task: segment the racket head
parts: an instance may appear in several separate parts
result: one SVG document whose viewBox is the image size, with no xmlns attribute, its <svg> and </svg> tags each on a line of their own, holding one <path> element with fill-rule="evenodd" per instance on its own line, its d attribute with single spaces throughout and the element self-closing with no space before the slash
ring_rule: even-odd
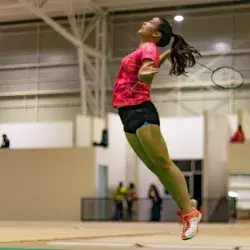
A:
<svg viewBox="0 0 250 250">
<path fill-rule="evenodd" d="M 211 78 L 214 84 L 220 88 L 225 89 L 237 89 L 241 87 L 244 83 L 244 78 L 241 72 L 240 72 L 234 68 L 229 66 L 222 66 L 213 71 Z"/>
</svg>

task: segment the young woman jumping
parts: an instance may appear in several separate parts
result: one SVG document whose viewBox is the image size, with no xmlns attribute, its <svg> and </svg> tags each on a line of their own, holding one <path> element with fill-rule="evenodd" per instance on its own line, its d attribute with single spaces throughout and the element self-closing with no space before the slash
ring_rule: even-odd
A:
<svg viewBox="0 0 250 250">
<path fill-rule="evenodd" d="M 144 22 L 138 33 L 140 40 L 140 44 L 137 49 L 122 60 L 113 90 L 113 107 L 117 108 L 120 117 L 123 124 L 125 133 L 128 141 L 137 155 L 144 163 L 159 179 L 164 186 L 172 196 L 180 208 L 181 221 L 183 225 L 182 239 L 187 240 L 192 238 L 198 233 L 198 225 L 201 219 L 201 214 L 196 208 L 192 206 L 189 195 L 186 182 L 183 174 L 176 166 L 170 158 L 167 147 L 160 130 L 160 122 L 158 113 L 153 103 L 151 102 L 150 93 L 151 84 L 155 75 L 164 61 L 168 58 L 171 63 L 170 75 L 178 76 L 186 73 L 186 68 L 194 66 L 196 62 L 194 55 L 200 56 L 199 52 L 194 48 L 188 45 L 181 36 L 173 33 L 171 25 L 164 19 L 156 17 L 148 22 Z M 166 47 L 170 42 L 173 37 L 172 49 L 160 55 L 158 47 Z"/>
</svg>

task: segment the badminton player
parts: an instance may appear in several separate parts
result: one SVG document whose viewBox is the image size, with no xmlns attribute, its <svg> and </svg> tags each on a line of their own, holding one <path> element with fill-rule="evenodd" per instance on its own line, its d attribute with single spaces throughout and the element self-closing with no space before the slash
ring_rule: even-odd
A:
<svg viewBox="0 0 250 250">
<path fill-rule="evenodd" d="M 187 44 L 181 36 L 173 33 L 171 25 L 164 19 L 156 17 L 148 22 L 144 22 L 138 33 L 140 40 L 140 45 L 134 52 L 123 58 L 115 82 L 113 90 L 113 106 L 117 109 L 122 122 L 127 139 L 133 149 L 137 155 L 151 171 L 155 174 L 177 203 L 180 209 L 178 213 L 181 217 L 181 222 L 183 226 L 182 239 L 187 240 L 192 238 L 198 233 L 198 225 L 201 219 L 201 214 L 196 208 L 192 206 L 189 195 L 186 182 L 182 173 L 176 166 L 170 158 L 167 147 L 161 133 L 159 117 L 158 113 L 154 105 L 151 101 L 150 94 L 151 84 L 155 75 L 159 72 L 159 68 L 166 59 L 169 59 L 171 63 L 170 75 L 178 76 L 186 73 L 186 68 L 194 66 L 196 62 L 194 56 L 199 54 L 197 50 Z M 173 38 L 172 49 L 160 55 L 158 47 L 164 47 L 168 45 Z"/>
</svg>

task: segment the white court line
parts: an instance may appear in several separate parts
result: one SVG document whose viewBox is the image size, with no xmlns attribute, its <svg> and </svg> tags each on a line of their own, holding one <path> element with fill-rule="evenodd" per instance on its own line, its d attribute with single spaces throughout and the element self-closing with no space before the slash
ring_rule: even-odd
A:
<svg viewBox="0 0 250 250">
<path fill-rule="evenodd" d="M 99 242 L 101 243 L 95 242 L 72 242 L 56 241 L 54 242 L 47 242 L 47 245 L 51 245 L 68 246 L 93 246 L 110 247 L 132 247 L 136 244 L 130 243 L 105 243 Z"/>
<path fill-rule="evenodd" d="M 171 248 L 171 249 L 175 248 L 179 249 L 183 248 L 188 249 L 218 249 L 233 249 L 236 247 L 234 246 L 228 246 L 212 245 L 206 245 L 208 246 L 200 245 L 158 245 L 160 244 L 156 245 L 152 245 L 148 244 L 150 245 L 146 245 L 147 247 L 156 248 Z"/>
<path fill-rule="evenodd" d="M 83 246 L 102 247 L 136 247 L 136 243 L 119 243 L 91 242 L 74 242 L 68 241 L 70 242 L 64 241 L 55 241 L 51 242 L 47 242 L 47 245 L 69 246 Z M 210 249 L 208 250 L 215 249 L 225 249 L 227 250 L 234 249 L 239 246 L 212 245 L 179 245 L 159 244 L 139 244 L 140 246 L 150 248 L 159 248 L 178 249 L 183 249 L 181 248 L 190 249 Z M 250 249 L 250 247 L 240 247 L 239 245 L 240 249 Z"/>
</svg>

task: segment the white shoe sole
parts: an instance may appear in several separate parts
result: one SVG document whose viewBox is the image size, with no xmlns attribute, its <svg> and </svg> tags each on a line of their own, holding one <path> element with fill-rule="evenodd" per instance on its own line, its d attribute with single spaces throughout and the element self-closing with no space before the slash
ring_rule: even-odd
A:
<svg viewBox="0 0 250 250">
<path fill-rule="evenodd" d="M 189 240 L 196 236 L 197 232 L 198 234 L 199 228 L 197 228 L 196 232 L 192 237 L 182 238 L 182 240 Z M 200 213 L 199 212 L 198 220 L 198 224 L 199 224 L 202 218 L 202 214 Z"/>
</svg>

